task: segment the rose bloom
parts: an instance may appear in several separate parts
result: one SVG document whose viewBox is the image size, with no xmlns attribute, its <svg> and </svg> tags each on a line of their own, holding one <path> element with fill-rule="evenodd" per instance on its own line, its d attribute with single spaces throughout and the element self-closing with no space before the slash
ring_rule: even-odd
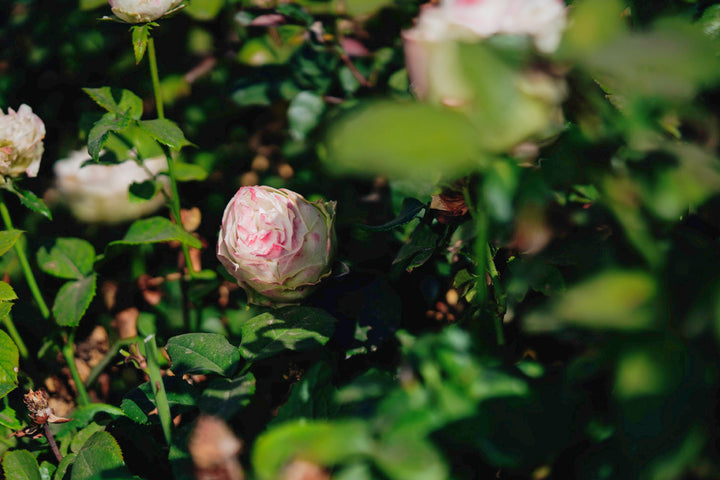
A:
<svg viewBox="0 0 720 480">
<path fill-rule="evenodd" d="M 118 17 L 124 21 L 130 23 L 145 23 L 153 21 L 163 16 L 181 4 L 183 0 L 109 0 L 112 12 Z"/>
<path fill-rule="evenodd" d="M 507 85 L 498 85 L 495 94 L 492 72 L 488 72 L 487 85 L 476 86 L 467 75 L 463 66 L 460 44 L 479 43 L 494 35 L 501 34 L 524 36 L 530 39 L 538 52 L 545 54 L 551 53 L 558 47 L 566 21 L 566 9 L 562 0 L 443 0 L 438 6 L 424 5 L 414 28 L 403 32 L 407 71 L 415 93 L 420 99 L 456 108 L 483 111 L 483 105 L 476 105 L 477 89 L 482 87 L 484 96 L 507 95 Z M 512 122 L 512 131 L 505 126 L 498 126 L 498 132 L 489 132 L 488 137 L 501 151 L 525 140 L 552 138 L 563 123 L 560 106 L 566 95 L 565 80 L 540 69 L 519 70 L 513 81 L 516 103 L 508 108 L 517 119 Z"/>
<path fill-rule="evenodd" d="M 13 177 L 18 176 L 24 173 L 31 177 L 35 177 L 38 172 L 44 148 L 42 141 L 45 135 L 45 126 L 41 119 L 36 115 L 32 113 L 32 109 L 23 103 L 16 113 L 11 107 L 6 114 L 0 110 L 0 183 L 3 183 L 2 177 L 8 176 Z"/>
<path fill-rule="evenodd" d="M 309 295 L 324 278 L 330 275 L 335 246 L 334 226 L 335 202 L 310 202 L 300 195 L 287 189 L 277 189 L 266 186 L 241 187 L 225 208 L 217 246 L 217 255 L 220 262 L 247 292 L 249 303 L 265 305 L 294 303 Z"/>
<path fill-rule="evenodd" d="M 67 204 L 74 217 L 84 223 L 116 224 L 131 221 L 154 212 L 164 204 L 164 198 L 161 191 L 149 200 L 136 202 L 130 200 L 128 190 L 131 184 L 135 182 L 139 183 L 151 179 L 151 175 L 133 160 L 129 160 L 113 165 L 90 164 L 83 166 L 92 157 L 84 150 L 72 152 L 68 158 L 57 161 L 54 165 L 56 184 L 61 201 Z M 165 157 L 156 157 L 144 161 L 145 168 L 154 174 L 166 170 L 167 165 Z M 169 180 L 165 177 L 161 177 L 167 191 Z"/>
</svg>

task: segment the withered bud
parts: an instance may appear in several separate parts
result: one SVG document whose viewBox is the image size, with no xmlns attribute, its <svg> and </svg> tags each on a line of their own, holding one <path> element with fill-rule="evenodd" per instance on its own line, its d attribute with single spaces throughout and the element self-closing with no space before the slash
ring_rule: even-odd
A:
<svg viewBox="0 0 720 480">
<path fill-rule="evenodd" d="M 195 467 L 195 477 L 199 480 L 244 480 L 244 473 L 238 460 L 238 456 L 242 448 L 242 443 L 233 433 L 223 420 L 212 416 L 203 415 L 198 418 L 188 441 L 188 448 Z"/>
<path fill-rule="evenodd" d="M 31 389 L 28 394 L 24 395 L 24 402 L 28 410 L 29 415 L 32 421 L 37 424 L 42 425 L 46 423 L 65 423 L 70 421 L 70 419 L 56 416 L 53 410 L 49 406 L 47 393 L 42 389 L 35 391 Z"/>
</svg>

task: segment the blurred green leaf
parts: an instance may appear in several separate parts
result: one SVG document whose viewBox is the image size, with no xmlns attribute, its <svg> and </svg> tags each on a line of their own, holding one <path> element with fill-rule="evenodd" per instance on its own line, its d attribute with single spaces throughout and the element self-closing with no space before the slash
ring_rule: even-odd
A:
<svg viewBox="0 0 720 480">
<path fill-rule="evenodd" d="M 325 422 L 310 422 L 300 421 L 283 424 L 262 434 L 256 441 L 251 457 L 256 474 L 260 480 L 271 480 L 279 478 L 281 470 L 291 459 L 300 459 L 324 466 L 332 466 L 351 458 L 369 454 L 374 449 L 367 423 L 361 421 Z"/>
<path fill-rule="evenodd" d="M 54 301 L 52 312 L 57 324 L 61 326 L 72 327 L 78 326 L 80 322 L 96 293 L 96 286 L 97 276 L 93 274 L 74 281 L 66 282 L 59 290 Z"/>
<path fill-rule="evenodd" d="M 289 105 L 287 115 L 291 136 L 297 140 L 304 140 L 309 133 L 317 126 L 325 109 L 325 103 L 321 96 L 313 92 L 307 91 L 302 91 L 295 96 Z"/>
<path fill-rule="evenodd" d="M 40 474 L 38 462 L 32 454 L 25 450 L 14 450 L 6 453 L 3 457 L 3 471 L 7 480 L 42 480 Z"/>
<path fill-rule="evenodd" d="M 18 299 L 17 295 L 11 286 L 7 282 L 0 281 L 0 301 L 10 301 Z"/>
<path fill-rule="evenodd" d="M 45 460 L 40 463 L 39 470 L 42 480 L 52 480 L 52 477 L 57 467 L 53 464 Z"/>
<path fill-rule="evenodd" d="M 191 333 L 175 336 L 169 339 L 165 347 L 171 359 L 173 371 L 176 375 L 206 373 L 216 373 L 228 377 L 232 376 L 240 362 L 240 355 L 236 347 L 230 344 L 225 337 L 218 334 L 208 333 Z"/>
<path fill-rule="evenodd" d="M 128 189 L 130 202 L 143 202 L 151 199 L 159 192 L 163 185 L 154 180 L 147 180 L 142 182 L 133 182 Z"/>
<path fill-rule="evenodd" d="M 277 8 L 277 12 L 293 20 L 303 23 L 308 26 L 312 24 L 314 20 L 313 16 L 311 15 L 300 6 L 295 4 L 280 4 Z"/>
<path fill-rule="evenodd" d="M 389 478 L 413 480 L 443 480 L 448 478 L 448 468 L 436 448 L 429 442 L 417 437 L 409 435 L 385 438 L 378 444 L 373 457 L 377 465 Z"/>
<path fill-rule="evenodd" d="M 174 167 L 175 176 L 177 181 L 181 182 L 192 181 L 202 181 L 206 179 L 208 175 L 208 173 L 202 166 L 194 164 L 182 162 L 175 162 Z"/>
<path fill-rule="evenodd" d="M 412 177 L 435 180 L 442 176 L 453 177 L 474 169 L 482 169 L 488 161 L 478 141 L 478 133 L 465 117 L 452 111 L 424 104 L 391 102 L 373 102 L 342 117 L 330 128 L 325 144 L 324 162 L 328 169 L 339 174 L 356 174 L 365 176 L 382 175 L 393 177 Z"/>
<path fill-rule="evenodd" d="M 38 265 L 44 272 L 59 278 L 75 280 L 86 276 L 92 273 L 95 259 L 95 250 L 89 242 L 78 238 L 57 238 L 49 251 L 46 247 L 41 247 L 37 253 L 37 259 Z"/>
<path fill-rule="evenodd" d="M 294 385 L 287 401 L 278 411 L 277 415 L 271 422 L 271 426 L 281 423 L 304 418 L 309 420 L 330 418 L 339 412 L 340 407 L 334 400 L 336 389 L 331 383 L 333 371 L 327 364 L 320 362 L 307 371 L 299 382 Z"/>
<path fill-rule="evenodd" d="M 104 5 L 108 5 L 107 4 L 106 0 L 79 0 L 79 5 L 81 10 L 92 10 Z"/>
<path fill-rule="evenodd" d="M 0 398 L 4 397 L 17 387 L 17 375 L 19 364 L 19 355 L 18 350 L 15 344 L 5 332 L 0 331 Z"/>
<path fill-rule="evenodd" d="M 575 2 L 570 13 L 570 21 L 561 46 L 561 54 L 578 56 L 596 50 L 626 32 L 627 28 L 622 16 L 625 5 L 619 0 L 584 0 Z"/>
<path fill-rule="evenodd" d="M 183 10 L 186 14 L 197 20 L 206 21 L 216 18 L 222 9 L 225 3 L 225 0 L 193 0 L 185 4 L 187 5 Z"/>
<path fill-rule="evenodd" d="M 324 310 L 310 307 L 287 307 L 261 314 L 245 322 L 241 327 L 242 340 L 238 348 L 245 361 L 252 362 L 270 357 L 285 350 L 303 351 L 319 347 L 325 344 L 334 331 L 336 319 Z"/>
<path fill-rule="evenodd" d="M 408 241 L 401 247 L 393 261 L 393 265 L 397 264 L 409 272 L 426 263 L 431 257 L 437 247 L 438 242 L 440 235 L 426 223 L 419 223 Z"/>
<path fill-rule="evenodd" d="M 11 248 L 12 248 L 19 239 L 23 232 L 20 230 L 6 230 L 4 231 L 0 231 L 0 256 L 4 254 Z"/>
<path fill-rule="evenodd" d="M 179 241 L 185 243 L 194 248 L 202 248 L 200 241 L 182 228 L 166 218 L 160 217 L 153 217 L 146 219 L 138 220 L 133 223 L 128 230 L 123 239 L 111 242 L 108 247 L 119 245 L 134 245 L 146 243 L 153 243 L 175 241 Z"/>
</svg>

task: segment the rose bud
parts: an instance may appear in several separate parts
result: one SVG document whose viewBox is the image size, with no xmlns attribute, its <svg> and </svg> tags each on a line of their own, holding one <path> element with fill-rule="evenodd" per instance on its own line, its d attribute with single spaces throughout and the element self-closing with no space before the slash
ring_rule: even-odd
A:
<svg viewBox="0 0 720 480">
<path fill-rule="evenodd" d="M 284 189 L 279 190 L 268 186 L 250 186 L 240 188 L 225 209 L 218 240 L 217 255 L 221 263 L 247 292 L 249 302 L 262 305 L 278 305 L 298 302 L 312 292 L 321 281 L 331 273 L 331 263 L 335 248 L 334 224 L 335 202 L 309 202 L 297 193 Z"/>
<path fill-rule="evenodd" d="M 154 175 L 166 169 L 167 165 L 165 158 L 161 157 L 152 158 L 144 161 L 144 169 L 133 160 L 129 160 L 113 165 L 92 164 L 84 165 L 91 158 L 87 151 L 74 151 L 68 158 L 57 161 L 54 165 L 57 188 L 61 199 L 69 208 L 74 217 L 84 223 L 116 224 L 131 221 L 154 212 L 164 204 L 164 197 L 160 191 L 154 197 L 146 201 L 130 201 L 128 190 L 132 183 L 139 183 L 151 179 L 151 173 Z M 160 177 L 167 190 L 169 181 L 166 177 Z"/>
<path fill-rule="evenodd" d="M 109 0 L 112 12 L 122 20 L 128 23 L 145 23 L 153 21 L 165 15 L 180 5 L 183 0 Z"/>
<path fill-rule="evenodd" d="M 32 109 L 24 103 L 16 112 L 9 107 L 7 115 L 0 109 L 0 184 L 4 183 L 3 176 L 15 177 L 24 173 L 31 177 L 35 177 L 38 172 L 44 148 L 42 141 L 45 135 L 45 126 L 41 119 L 36 115 L 32 113 Z"/>
</svg>

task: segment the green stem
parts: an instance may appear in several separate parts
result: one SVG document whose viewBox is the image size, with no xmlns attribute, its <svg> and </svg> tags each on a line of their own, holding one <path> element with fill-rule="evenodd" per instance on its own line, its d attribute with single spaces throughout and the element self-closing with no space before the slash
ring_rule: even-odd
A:
<svg viewBox="0 0 720 480">
<path fill-rule="evenodd" d="M 48 319 L 50 316 L 50 312 L 43 298 L 36 281 L 26 255 L 20 241 L 15 243 L 14 248 L 24 274 L 26 280 L 33 296 L 42 314 L 43 318 Z M 8 210 L 0 192 L 0 214 L 7 230 L 13 230 L 13 225 Z"/>
<path fill-rule="evenodd" d="M 10 315 L 6 315 L 2 320 L 2 321 L 12 340 L 13 340 L 17 347 L 21 358 L 26 361 L 29 359 L 29 353 L 26 347 L 12 321 Z"/>
<path fill-rule="evenodd" d="M 62 348 L 62 354 L 70 370 L 73 379 L 77 388 L 80 406 L 89 405 L 91 402 L 84 383 L 81 378 L 77 369 L 75 362 L 74 345 L 73 347 L 75 334 L 73 330 L 70 334 L 65 344 Z"/>
<path fill-rule="evenodd" d="M 151 35 L 148 40 L 148 56 L 157 113 L 159 119 L 164 119 L 164 107 L 163 103 L 157 64 L 157 56 L 154 42 L 154 38 Z M 175 171 L 174 161 L 168 148 L 164 146 L 164 150 L 168 166 L 168 174 L 170 181 L 171 190 L 170 209 L 178 225 L 182 226 L 180 211 L 180 200 Z M 188 271 L 192 279 L 195 272 L 193 265 L 190 258 L 188 246 L 182 242 L 182 249 Z"/>
<path fill-rule="evenodd" d="M 497 304 L 502 304 L 501 312 L 504 312 L 505 295 L 500 284 L 499 275 L 489 244 L 488 243 L 486 252 L 488 267 L 488 271 L 490 275 Z M 498 312 L 493 315 L 494 321 L 494 326 L 496 334 L 496 341 L 499 346 L 505 346 L 505 341 L 501 313 Z"/>
<path fill-rule="evenodd" d="M 146 350 L 147 372 L 150 382 L 162 428 L 167 444 L 171 445 L 171 430 L 172 420 L 167 395 L 164 386 L 162 376 L 158 362 L 158 350 L 154 333 L 146 337 L 144 341 Z"/>
</svg>

